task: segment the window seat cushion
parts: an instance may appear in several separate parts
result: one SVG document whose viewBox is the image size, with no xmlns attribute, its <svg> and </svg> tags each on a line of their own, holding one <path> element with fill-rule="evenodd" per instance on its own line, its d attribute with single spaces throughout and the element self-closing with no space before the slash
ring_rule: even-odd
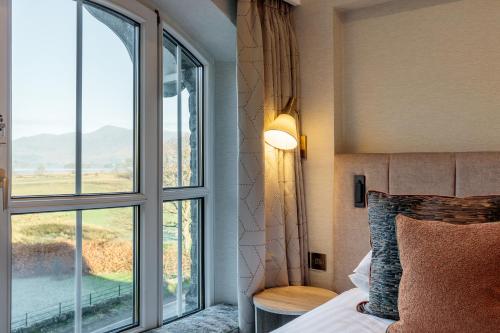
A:
<svg viewBox="0 0 500 333">
<path fill-rule="evenodd" d="M 238 311 L 237 306 L 224 304 L 218 304 L 205 309 L 192 315 L 186 317 L 165 325 L 149 332 L 153 333 L 234 333 L 239 332 L 238 325 Z"/>
</svg>

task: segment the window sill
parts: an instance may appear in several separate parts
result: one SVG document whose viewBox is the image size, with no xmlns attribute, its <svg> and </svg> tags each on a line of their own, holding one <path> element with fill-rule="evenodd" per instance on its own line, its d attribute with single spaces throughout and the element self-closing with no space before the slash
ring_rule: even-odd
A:
<svg viewBox="0 0 500 333">
<path fill-rule="evenodd" d="M 165 325 L 159 328 L 154 329 L 147 332 L 156 333 L 163 333 L 172 332 L 185 333 L 189 332 L 226 333 L 238 332 L 238 313 L 237 306 L 224 304 L 220 304 L 205 309 Z"/>
</svg>

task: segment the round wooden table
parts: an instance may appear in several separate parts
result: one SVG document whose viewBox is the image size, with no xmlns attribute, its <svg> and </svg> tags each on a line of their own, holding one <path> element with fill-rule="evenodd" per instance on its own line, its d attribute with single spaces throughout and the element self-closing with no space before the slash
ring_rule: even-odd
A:
<svg viewBox="0 0 500 333">
<path fill-rule="evenodd" d="M 275 314 L 290 316 L 299 316 L 313 309 L 337 296 L 337 294 L 329 290 L 314 287 L 304 286 L 289 286 L 287 287 L 279 287 L 266 289 L 254 295 L 253 300 L 255 307 L 255 321 L 256 333 L 262 332 L 262 317 L 259 311 L 263 311 Z"/>
</svg>

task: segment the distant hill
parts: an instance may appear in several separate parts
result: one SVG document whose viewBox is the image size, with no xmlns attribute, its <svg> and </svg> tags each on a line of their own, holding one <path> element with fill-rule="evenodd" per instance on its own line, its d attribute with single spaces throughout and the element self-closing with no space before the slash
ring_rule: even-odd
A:
<svg viewBox="0 0 500 333">
<path fill-rule="evenodd" d="M 33 136 L 20 138 L 13 141 L 13 159 L 14 171 L 24 171 L 28 172 L 42 168 L 46 170 L 55 169 L 74 169 L 75 159 L 75 133 L 66 133 L 57 135 L 51 134 L 41 134 Z M 132 130 L 113 126 L 105 126 L 92 132 L 82 134 L 82 163 L 84 168 L 99 169 L 110 169 L 122 166 L 132 166 L 131 161 L 133 157 L 133 139 Z M 164 132 L 164 141 L 175 140 L 175 133 Z"/>
</svg>

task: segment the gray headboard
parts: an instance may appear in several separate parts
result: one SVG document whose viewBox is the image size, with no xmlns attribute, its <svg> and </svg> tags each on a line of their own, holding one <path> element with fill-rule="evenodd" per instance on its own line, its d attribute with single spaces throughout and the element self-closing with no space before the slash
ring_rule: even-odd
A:
<svg viewBox="0 0 500 333">
<path fill-rule="evenodd" d="M 366 189 L 381 191 L 392 194 L 430 194 L 462 197 L 479 195 L 500 194 L 500 152 L 491 152 L 487 153 L 414 153 L 392 154 L 341 154 L 335 156 L 334 191 L 334 237 L 333 241 L 334 275 L 333 287 L 338 293 L 353 287 L 348 276 L 370 248 L 370 239 L 367 218 L 367 208 L 354 208 L 354 175 L 366 175 Z"/>
</svg>

